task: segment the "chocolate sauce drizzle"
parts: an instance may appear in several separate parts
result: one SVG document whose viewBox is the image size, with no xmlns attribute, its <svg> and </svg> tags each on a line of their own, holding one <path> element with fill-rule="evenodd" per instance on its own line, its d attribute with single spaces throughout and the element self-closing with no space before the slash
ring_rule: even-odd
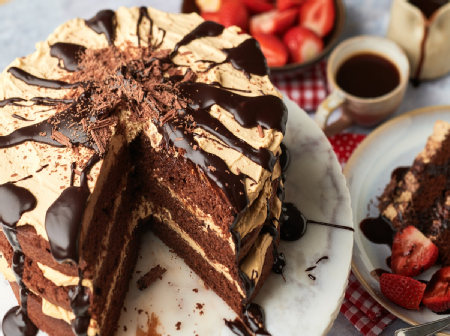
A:
<svg viewBox="0 0 450 336">
<path fill-rule="evenodd" d="M 280 146 L 282 152 L 280 156 L 280 163 L 282 171 L 282 173 L 285 173 L 287 170 L 290 164 L 290 159 L 291 157 L 289 149 L 288 149 L 284 143 L 281 143 Z"/>
<path fill-rule="evenodd" d="M 79 284 L 74 288 L 70 289 L 69 294 L 70 306 L 73 312 L 76 317 L 72 322 L 72 329 L 74 333 L 78 336 L 87 336 L 87 333 L 90 323 L 91 316 L 89 315 L 88 311 L 90 304 L 90 296 L 86 289 L 82 284 L 83 277 L 80 269 L 79 271 Z"/>
<path fill-rule="evenodd" d="M 226 48 L 222 50 L 227 56 L 223 62 L 218 62 L 207 60 L 200 60 L 195 62 L 211 63 L 204 72 L 206 72 L 215 67 L 225 63 L 231 63 L 235 69 L 245 72 L 244 73 L 249 80 L 251 78 L 250 74 L 261 76 L 269 75 L 270 71 L 265 58 L 261 50 L 258 42 L 255 39 L 251 38 L 246 40 L 236 47 L 232 48 Z"/>
<path fill-rule="evenodd" d="M 281 239 L 287 241 L 294 241 L 299 239 L 304 236 L 306 232 L 308 224 L 316 224 L 351 231 L 355 231 L 351 227 L 328 223 L 323 222 L 319 222 L 312 220 L 307 220 L 294 204 L 290 203 L 283 203 L 282 209 L 283 213 L 283 223 L 281 227 Z"/>
<path fill-rule="evenodd" d="M 192 109 L 208 109 L 215 104 L 223 108 L 233 115 L 235 119 L 242 127 L 249 128 L 260 126 L 266 129 L 276 129 L 284 134 L 285 132 L 288 115 L 287 109 L 283 102 L 280 98 L 271 95 L 252 97 L 244 96 L 218 88 L 212 86 L 208 84 L 195 82 L 197 83 L 180 83 L 180 93 L 193 101 Z"/>
<path fill-rule="evenodd" d="M 104 34 L 110 46 L 114 44 L 116 24 L 115 19 L 115 12 L 111 10 L 103 10 L 99 12 L 98 11 L 97 15 L 90 19 L 85 21 L 86 25 L 93 30 L 98 34 Z"/>
<path fill-rule="evenodd" d="M 45 224 L 47 233 L 49 240 L 51 252 L 53 257 L 57 262 L 62 263 L 70 261 L 78 265 L 79 261 L 79 239 L 84 211 L 90 192 L 87 181 L 87 175 L 90 170 L 100 159 L 99 155 L 95 154 L 88 162 L 86 166 L 82 171 L 80 179 L 80 186 L 76 187 L 72 185 L 64 190 L 61 194 L 49 208 L 46 213 Z M 73 172 L 73 164 L 71 167 Z"/>
<path fill-rule="evenodd" d="M 173 57 L 177 54 L 180 47 L 187 45 L 193 41 L 205 37 L 214 37 L 218 36 L 222 34 L 225 27 L 222 25 L 215 22 L 208 21 L 203 22 L 187 35 L 183 37 L 183 39 L 176 44 L 172 53 L 171 52 L 171 57 Z"/>
<path fill-rule="evenodd" d="M 35 97 L 33 98 L 32 98 L 28 101 L 26 99 L 20 98 L 11 98 L 4 100 L 0 101 L 0 108 L 1 108 L 8 105 L 11 106 L 26 107 L 38 105 L 41 106 L 55 106 L 61 103 L 62 104 L 69 104 L 73 102 L 73 99 L 62 99 L 46 97 Z M 17 102 L 29 102 L 30 101 L 34 103 L 30 105 L 27 105 L 17 104 Z M 17 117 L 13 115 L 15 118 L 26 121 L 32 121 L 24 118 L 22 119 L 19 119 L 23 117 L 17 116 Z"/>
<path fill-rule="evenodd" d="M 139 8 L 139 17 L 137 23 L 136 29 L 136 33 L 138 40 L 138 46 L 141 46 L 141 39 L 140 32 L 139 28 L 142 21 L 144 17 L 148 19 L 150 23 L 150 25 L 148 41 L 147 41 L 150 46 L 150 40 L 152 35 L 153 27 L 153 21 L 150 17 L 148 13 L 148 8 L 143 6 Z"/>
<path fill-rule="evenodd" d="M 79 84 L 76 83 L 72 84 L 63 81 L 40 78 L 29 73 L 19 68 L 15 67 L 12 67 L 7 70 L 13 76 L 29 85 L 38 86 L 45 88 L 56 89 L 69 89 L 77 87 Z"/>
<path fill-rule="evenodd" d="M 78 65 L 80 61 L 80 56 L 85 53 L 87 48 L 83 46 L 77 44 L 58 42 L 50 47 L 50 56 L 58 58 L 60 67 L 70 72 L 74 72 L 79 70 Z M 61 61 L 64 63 L 61 65 Z"/>
<path fill-rule="evenodd" d="M 19 102 L 26 102 L 26 99 L 20 98 L 7 98 L 9 99 L 1 100 L 0 103 L 0 107 L 3 107 L 8 105 L 11 106 L 23 106 L 25 105 L 17 104 Z"/>
<path fill-rule="evenodd" d="M 210 85 L 220 87 L 222 89 L 234 91 L 246 93 L 250 93 L 253 91 L 249 90 L 246 90 L 234 88 L 228 87 L 223 86 L 220 82 L 215 81 L 211 83 L 210 84 Z"/>
<path fill-rule="evenodd" d="M 25 265 L 25 255 L 24 255 L 17 237 L 16 225 L 24 213 L 32 210 L 36 207 L 37 201 L 33 194 L 26 189 L 15 185 L 11 183 L 0 185 L 0 221 L 4 233 L 10 244 L 13 249 L 13 258 L 11 268 L 15 276 L 16 281 L 20 288 L 20 306 L 14 307 L 7 312 L 3 319 L 2 329 L 5 336 L 33 336 L 37 334 L 38 329 L 33 323 L 28 316 L 27 303 L 29 292 L 24 283 L 22 277 Z"/>
<path fill-rule="evenodd" d="M 16 114 L 12 114 L 11 116 L 16 119 L 23 121 L 32 121 L 34 120 L 30 120 L 25 118 L 21 116 Z"/>
<path fill-rule="evenodd" d="M 273 252 L 273 257 L 274 259 L 272 269 L 274 273 L 279 274 L 283 274 L 284 267 L 286 266 L 286 261 L 285 257 L 283 253 L 279 253 L 276 242 L 279 236 L 278 228 L 274 225 L 274 221 L 278 221 L 275 217 L 269 221 L 270 222 L 265 224 L 260 232 L 262 234 L 269 233 L 272 238 Z"/>
</svg>

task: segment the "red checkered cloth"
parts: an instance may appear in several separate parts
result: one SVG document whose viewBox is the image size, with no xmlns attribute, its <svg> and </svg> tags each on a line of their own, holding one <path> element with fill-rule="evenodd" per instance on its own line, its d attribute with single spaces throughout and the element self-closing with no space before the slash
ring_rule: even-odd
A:
<svg viewBox="0 0 450 336">
<path fill-rule="evenodd" d="M 343 304 L 340 310 L 349 320 L 363 335 L 370 336 L 377 336 L 389 325 L 397 318 L 390 313 L 367 293 L 352 273 L 351 273 Z M 326 61 L 322 61 L 309 71 L 305 72 L 294 78 L 273 78 L 272 80 L 279 90 L 285 94 L 302 108 L 309 113 L 314 113 L 321 101 L 328 95 L 328 85 L 326 77 Z M 329 138 L 329 140 L 335 152 L 342 167 L 345 165 L 353 152 L 365 137 L 364 135 L 347 133 L 342 133 Z"/>
<path fill-rule="evenodd" d="M 328 94 L 328 86 L 326 72 L 326 61 L 322 61 L 308 71 L 301 73 L 295 77 L 275 77 L 271 78 L 272 81 L 277 88 L 295 102 L 308 113 L 314 113 L 321 102 L 325 99 Z"/>
</svg>

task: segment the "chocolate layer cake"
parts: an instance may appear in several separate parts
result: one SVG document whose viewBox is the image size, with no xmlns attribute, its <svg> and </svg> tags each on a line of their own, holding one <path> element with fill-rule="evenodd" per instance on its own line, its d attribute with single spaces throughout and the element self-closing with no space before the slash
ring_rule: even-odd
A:
<svg viewBox="0 0 450 336">
<path fill-rule="evenodd" d="M 176 253 L 241 317 L 272 269 L 274 261 L 280 261 L 277 249 L 283 189 L 279 159 L 287 117 L 287 111 L 279 94 L 270 82 L 266 62 L 257 42 L 234 27 L 226 28 L 213 22 L 204 22 L 197 14 L 175 15 L 144 7 L 100 12 L 90 20 L 74 19 L 61 26 L 29 56 L 15 60 L 0 76 L 0 223 L 0 269 L 11 283 L 20 305 L 11 309 L 4 318 L 2 327 L 6 336 L 14 334 L 23 325 L 31 336 L 40 329 L 51 335 L 114 335 L 138 251 L 140 230 L 150 228 Z"/>
<path fill-rule="evenodd" d="M 379 208 L 381 213 L 392 222 L 395 229 L 399 230 L 406 226 L 411 225 L 415 226 L 435 243 L 439 250 L 439 256 L 444 266 L 450 265 L 450 238 L 449 221 L 450 199 L 450 124 L 443 121 L 437 121 L 424 149 L 416 158 L 411 167 L 398 169 L 392 174 L 392 178 L 380 198 Z"/>
</svg>

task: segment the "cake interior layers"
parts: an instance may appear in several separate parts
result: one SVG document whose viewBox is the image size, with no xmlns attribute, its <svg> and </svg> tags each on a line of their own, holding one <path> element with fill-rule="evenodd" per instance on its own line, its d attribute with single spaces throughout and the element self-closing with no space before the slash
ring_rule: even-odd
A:
<svg viewBox="0 0 450 336">
<path fill-rule="evenodd" d="M 409 225 L 415 226 L 435 243 L 439 250 L 439 256 L 442 262 L 446 266 L 450 265 L 450 225 L 449 221 L 450 207 L 450 124 L 443 121 L 437 121 L 424 149 L 416 158 L 412 166 L 407 169 L 398 170 L 394 173 L 390 182 L 381 196 L 379 206 L 380 212 L 391 221 L 397 230 Z"/>
</svg>

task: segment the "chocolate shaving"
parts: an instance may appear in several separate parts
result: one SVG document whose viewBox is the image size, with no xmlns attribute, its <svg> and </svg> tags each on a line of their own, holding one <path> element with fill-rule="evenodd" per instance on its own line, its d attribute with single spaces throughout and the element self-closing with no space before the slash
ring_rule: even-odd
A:
<svg viewBox="0 0 450 336">
<path fill-rule="evenodd" d="M 162 279 L 162 276 L 167 270 L 163 268 L 159 265 L 158 265 L 154 267 L 137 281 L 137 286 L 140 291 L 144 290 L 147 288 L 158 279 Z"/>
<path fill-rule="evenodd" d="M 52 132 L 51 138 L 54 140 L 55 140 L 63 145 L 70 148 L 73 146 L 69 138 L 60 132 L 53 129 Z"/>
<path fill-rule="evenodd" d="M 257 127 L 259 134 L 260 137 L 263 138 L 264 138 L 264 133 L 262 128 L 259 124 Z"/>
</svg>

